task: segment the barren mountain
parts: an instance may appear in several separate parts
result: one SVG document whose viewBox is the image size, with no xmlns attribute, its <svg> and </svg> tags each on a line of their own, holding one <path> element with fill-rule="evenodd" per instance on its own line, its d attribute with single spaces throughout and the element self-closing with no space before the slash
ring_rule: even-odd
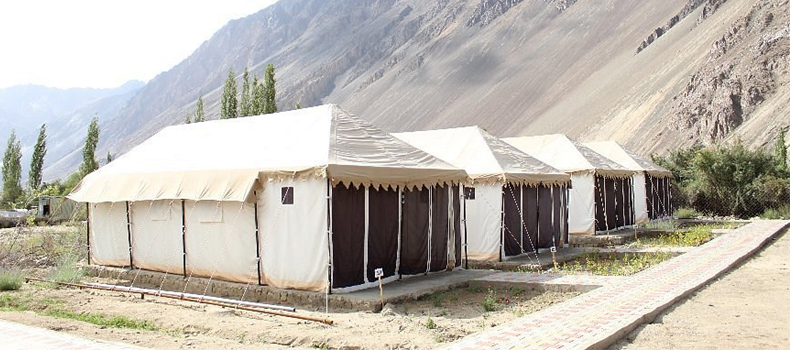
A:
<svg viewBox="0 0 790 350">
<path fill-rule="evenodd" d="M 114 118 L 103 126 L 99 154 L 124 152 L 167 125 L 181 123 L 199 95 L 204 95 L 209 118 L 217 118 L 221 86 L 229 68 L 241 73 L 246 65 L 259 76 L 268 62 L 276 66 L 279 110 L 333 102 L 387 130 L 404 131 L 475 124 L 500 137 L 524 134 L 564 133 L 582 140 L 614 139 L 644 154 L 699 141 L 706 142 L 736 134 L 758 143 L 776 134 L 767 125 L 787 124 L 788 116 L 788 0 L 671 0 L 642 2 L 618 0 L 436 0 L 281 0 L 265 10 L 230 22 L 180 64 L 149 82 Z M 60 162 L 75 167 L 80 162 L 77 154 Z"/>
</svg>

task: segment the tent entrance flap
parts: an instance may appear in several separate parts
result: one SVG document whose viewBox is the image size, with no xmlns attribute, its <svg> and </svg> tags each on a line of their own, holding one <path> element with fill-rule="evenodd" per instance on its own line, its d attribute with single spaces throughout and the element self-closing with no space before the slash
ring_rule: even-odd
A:
<svg viewBox="0 0 790 350">
<path fill-rule="evenodd" d="M 368 281 L 375 281 L 375 268 L 382 268 L 384 273 L 383 278 L 394 276 L 396 272 L 399 225 L 399 208 L 400 202 L 398 189 L 386 189 L 381 186 L 377 189 L 368 187 L 368 211 L 369 215 L 368 238 L 368 244 L 367 248 L 368 256 L 367 277 Z"/>
<path fill-rule="evenodd" d="M 333 249 L 332 262 L 333 266 L 332 287 L 337 288 L 348 287 L 365 283 L 365 267 L 364 260 L 365 248 L 364 244 L 365 236 L 365 188 L 358 189 L 353 187 L 348 188 L 341 184 L 334 187 L 332 193 L 332 245 Z"/>
<path fill-rule="evenodd" d="M 432 191 L 432 218 L 431 222 L 432 226 L 431 234 L 430 257 L 430 272 L 441 271 L 447 269 L 448 255 L 449 229 L 449 186 L 435 186 Z"/>
<path fill-rule="evenodd" d="M 425 187 L 417 189 L 405 189 L 403 192 L 403 206 L 402 229 L 400 261 L 400 274 L 407 275 L 421 274 L 427 272 L 428 257 L 429 251 L 429 233 L 430 193 L 429 189 Z"/>
<path fill-rule="evenodd" d="M 522 217 L 521 219 L 522 207 L 521 190 L 522 186 L 518 185 L 507 184 L 503 187 L 502 198 L 504 205 L 504 214 L 502 240 L 503 247 L 502 250 L 504 257 L 516 256 L 522 254 L 521 244 L 522 238 Z"/>
</svg>

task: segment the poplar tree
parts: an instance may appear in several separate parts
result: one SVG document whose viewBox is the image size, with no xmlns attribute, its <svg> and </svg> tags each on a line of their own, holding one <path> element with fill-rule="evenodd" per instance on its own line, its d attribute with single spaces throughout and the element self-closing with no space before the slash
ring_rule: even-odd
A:
<svg viewBox="0 0 790 350">
<path fill-rule="evenodd" d="M 787 148 L 785 142 L 785 136 L 786 130 L 782 129 L 779 133 L 776 141 L 774 153 L 774 157 L 777 171 L 784 173 L 788 172 L 787 157 Z"/>
<path fill-rule="evenodd" d="M 237 97 L 238 93 L 235 79 L 235 75 L 232 68 L 231 68 L 225 83 L 221 101 L 221 114 L 220 119 L 236 118 L 238 115 L 238 110 L 237 106 L 238 102 Z"/>
<path fill-rule="evenodd" d="M 22 196 L 23 192 L 21 184 L 21 144 L 17 137 L 13 129 L 9 137 L 3 159 L 2 168 L 3 189 L 2 194 L 3 201 L 8 204 L 13 205 Z"/>
<path fill-rule="evenodd" d="M 248 67 L 247 69 L 245 66 L 245 70 L 243 74 L 242 84 L 242 88 L 240 106 L 240 116 L 244 117 L 253 115 L 252 104 L 252 100 L 253 96 L 250 84 Z"/>
<path fill-rule="evenodd" d="M 196 123 L 203 122 L 204 120 L 204 105 L 202 95 L 201 96 L 200 95 L 196 104 L 196 109 L 194 117 L 194 122 Z"/>
<path fill-rule="evenodd" d="M 83 150 L 83 161 L 80 166 L 79 173 L 82 178 L 97 169 L 98 169 L 98 163 L 95 157 L 95 152 L 99 139 L 99 135 L 98 116 L 94 116 L 88 128 L 88 132 Z"/>
<path fill-rule="evenodd" d="M 264 114 L 265 107 L 264 109 L 265 104 L 264 100 L 265 94 L 263 83 L 259 81 L 256 74 L 253 81 L 253 115 L 259 115 Z"/>
<path fill-rule="evenodd" d="M 275 78 L 274 67 L 272 64 L 268 64 L 266 68 L 263 87 L 264 93 L 264 109 L 263 114 L 277 113 L 276 98 L 276 91 L 275 86 L 276 82 Z"/>
<path fill-rule="evenodd" d="M 41 186 L 43 162 L 47 151 L 46 146 L 46 124 L 42 124 L 34 149 L 31 160 L 29 174 L 28 185 L 31 189 L 36 190 Z"/>
</svg>

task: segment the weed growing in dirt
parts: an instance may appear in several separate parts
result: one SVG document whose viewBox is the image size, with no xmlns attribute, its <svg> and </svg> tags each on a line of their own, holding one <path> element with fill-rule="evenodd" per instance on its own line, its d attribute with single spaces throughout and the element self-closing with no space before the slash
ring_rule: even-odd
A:
<svg viewBox="0 0 790 350">
<path fill-rule="evenodd" d="M 0 291 L 4 291 L 17 290 L 21 287 L 24 282 L 24 278 L 22 272 L 16 269 L 0 269 Z"/>
<path fill-rule="evenodd" d="M 765 210 L 761 217 L 765 219 L 771 219 L 775 220 L 782 219 L 790 219 L 790 205 L 785 204 L 776 209 L 772 208 Z"/>
<path fill-rule="evenodd" d="M 0 295 L 0 311 L 25 311 L 29 310 L 29 305 L 30 301 L 29 298 L 22 294 L 16 293 L 4 293 Z"/>
<path fill-rule="evenodd" d="M 617 253 L 584 252 L 580 257 L 560 265 L 559 270 L 560 273 L 590 273 L 596 275 L 602 275 L 619 276 L 630 275 L 651 267 L 671 258 L 673 256 L 668 252 L 659 252 L 649 253 L 625 253 L 621 255 Z"/>
<path fill-rule="evenodd" d="M 701 225 L 697 226 L 693 226 L 688 229 L 676 231 L 659 235 L 655 237 L 644 238 L 636 239 L 638 240 L 631 245 L 635 247 L 652 246 L 686 247 L 694 246 L 698 246 L 707 242 L 713 238 L 712 231 L 715 228 L 721 228 L 721 225 Z"/>
<path fill-rule="evenodd" d="M 489 288 L 487 293 L 485 297 L 482 299 L 481 304 L 483 308 L 486 312 L 491 312 L 496 310 L 496 304 L 497 300 L 492 289 Z"/>
<path fill-rule="evenodd" d="M 426 321 L 425 327 L 430 330 L 434 329 L 437 327 L 434 321 L 431 317 L 428 317 Z"/>
<path fill-rule="evenodd" d="M 653 220 L 645 223 L 644 228 L 654 230 L 673 230 L 678 228 L 678 223 L 674 220 Z"/>
<path fill-rule="evenodd" d="M 54 309 L 48 309 L 42 313 L 45 315 L 60 318 L 76 320 L 89 323 L 100 326 L 115 328 L 121 328 L 143 330 L 154 331 L 158 330 L 158 327 L 150 321 L 133 320 L 124 316 L 115 316 L 109 317 L 101 314 L 93 313 L 77 313 L 70 311 L 56 308 Z"/>
<path fill-rule="evenodd" d="M 689 219 L 697 217 L 700 215 L 695 209 L 691 208 L 687 208 L 683 207 L 685 208 L 679 208 L 676 212 L 675 216 L 680 219 Z"/>
</svg>

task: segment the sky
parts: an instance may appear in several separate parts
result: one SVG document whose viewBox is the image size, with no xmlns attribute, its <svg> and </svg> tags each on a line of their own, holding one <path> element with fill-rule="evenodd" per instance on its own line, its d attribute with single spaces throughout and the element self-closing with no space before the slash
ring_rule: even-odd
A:
<svg viewBox="0 0 790 350">
<path fill-rule="evenodd" d="M 105 88 L 117 87 L 130 80 L 148 81 L 159 73 L 170 69 L 188 56 L 231 19 L 244 17 L 265 8 L 277 0 L 112 0 L 12 0 L 0 2 L 0 88 L 17 85 L 34 84 L 60 88 L 84 87 Z"/>
</svg>

